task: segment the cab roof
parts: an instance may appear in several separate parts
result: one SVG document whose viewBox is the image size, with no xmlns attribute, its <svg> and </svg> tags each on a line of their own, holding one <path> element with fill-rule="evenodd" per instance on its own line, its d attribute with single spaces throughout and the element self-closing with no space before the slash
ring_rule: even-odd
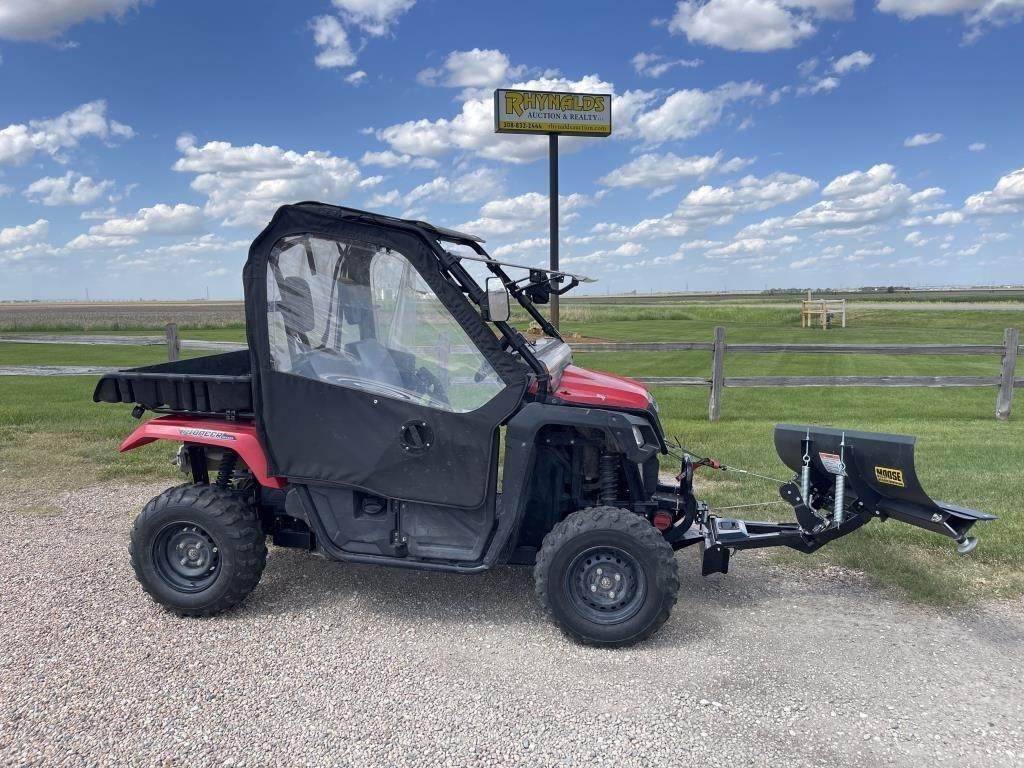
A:
<svg viewBox="0 0 1024 768">
<path fill-rule="evenodd" d="M 466 242 L 485 243 L 484 239 L 478 236 L 435 225 L 421 220 L 405 219 L 343 206 L 334 205 L 315 201 L 304 201 L 294 205 L 301 207 L 313 207 L 334 209 L 353 217 L 367 219 L 384 224 L 393 224 L 397 223 L 422 229 L 432 233 L 440 239 L 455 242 Z"/>
</svg>

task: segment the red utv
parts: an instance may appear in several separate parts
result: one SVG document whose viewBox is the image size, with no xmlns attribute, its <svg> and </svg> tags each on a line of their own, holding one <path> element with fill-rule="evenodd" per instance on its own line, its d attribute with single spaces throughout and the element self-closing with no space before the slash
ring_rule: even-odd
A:
<svg viewBox="0 0 1024 768">
<path fill-rule="evenodd" d="M 533 565 L 537 594 L 543 607 L 568 635 L 590 645 L 625 646 L 647 638 L 669 618 L 679 587 L 674 551 L 696 543 L 703 549 L 704 573 L 726 572 L 732 550 L 780 545 L 809 552 L 876 517 L 892 517 L 950 536 L 967 552 L 975 544 L 966 531 L 986 514 L 931 500 L 921 489 L 913 467 L 913 438 L 786 426 L 776 428 L 776 448 L 797 477 L 779 490 L 797 514 L 793 523 L 745 522 L 715 515 L 692 494 L 693 470 L 718 463 L 683 455 L 677 484 L 659 483 L 659 459 L 670 452 L 653 396 L 637 381 L 574 367 L 570 348 L 535 306 L 578 285 L 579 276 L 528 268 L 520 280 L 508 274 L 518 267 L 489 258 L 478 238 L 427 224 L 316 203 L 283 206 L 252 244 L 244 271 L 248 350 L 117 372 L 99 380 L 94 401 L 135 403 L 136 418 L 148 410 L 162 415 L 143 423 L 121 446 L 123 452 L 160 439 L 181 443 L 176 462 L 190 480 L 150 500 L 135 522 L 129 547 L 136 576 L 155 601 L 182 615 L 205 617 L 241 602 L 260 580 L 267 553 L 265 539 L 336 560 L 474 574 L 504 563 Z M 543 331 L 541 340 L 529 341 L 508 322 L 511 296 Z M 473 269 L 490 271 L 484 287 L 472 276 Z"/>
</svg>

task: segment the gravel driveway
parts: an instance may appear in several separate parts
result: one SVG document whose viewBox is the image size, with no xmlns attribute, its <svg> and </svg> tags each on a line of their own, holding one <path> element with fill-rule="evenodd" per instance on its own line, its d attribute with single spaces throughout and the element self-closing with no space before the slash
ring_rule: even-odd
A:
<svg viewBox="0 0 1024 768">
<path fill-rule="evenodd" d="M 165 614 L 144 597 L 131 575 L 125 547 L 132 515 L 159 487 L 109 485 L 33 499 L 0 490 L 0 761 L 5 765 L 274 766 L 577 766 L 1019 766 L 1024 764 L 1024 609 L 1002 605 L 947 614 L 907 605 L 881 595 L 848 573 L 808 574 L 777 567 L 750 553 L 735 557 L 733 575 L 701 579 L 695 553 L 680 554 L 683 588 L 673 618 L 653 640 L 631 650 L 605 651 L 575 647 L 544 621 L 533 597 L 529 570 L 506 568 L 481 576 L 454 576 L 329 563 L 306 554 L 273 548 L 262 583 L 241 608 L 212 620 L 183 620 Z"/>
</svg>

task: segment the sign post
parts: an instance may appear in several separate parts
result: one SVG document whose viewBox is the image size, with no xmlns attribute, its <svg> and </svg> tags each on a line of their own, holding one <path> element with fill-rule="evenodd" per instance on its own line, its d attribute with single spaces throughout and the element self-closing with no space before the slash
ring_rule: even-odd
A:
<svg viewBox="0 0 1024 768">
<path fill-rule="evenodd" d="M 559 270 L 559 240 L 558 236 L 559 216 L 558 143 L 558 133 L 551 132 L 549 136 L 549 237 L 550 269 L 555 271 Z M 552 294 L 550 300 L 551 304 L 550 313 L 550 320 L 555 329 L 559 329 L 559 298 L 558 294 Z"/>
<path fill-rule="evenodd" d="M 496 89 L 494 93 L 495 133 L 547 134 L 549 138 L 549 160 L 550 270 L 559 271 L 558 199 L 559 193 L 558 166 L 558 135 L 605 137 L 611 135 L 611 94 L 586 94 L 508 89 Z M 551 294 L 551 323 L 557 329 L 559 325 L 558 293 Z"/>
</svg>

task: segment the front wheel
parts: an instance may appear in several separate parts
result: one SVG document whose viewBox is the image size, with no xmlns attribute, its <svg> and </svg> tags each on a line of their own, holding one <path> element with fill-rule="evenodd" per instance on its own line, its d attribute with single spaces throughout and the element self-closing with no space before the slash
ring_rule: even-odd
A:
<svg viewBox="0 0 1024 768">
<path fill-rule="evenodd" d="M 575 512 L 554 527 L 546 536 L 537 557 L 534 573 L 537 596 L 546 611 L 569 636 L 584 644 L 608 647 L 629 646 L 648 638 L 667 621 L 677 597 L 679 584 L 676 561 L 671 546 L 648 521 L 628 511 L 610 507 L 596 507 Z"/>
<path fill-rule="evenodd" d="M 267 552 L 263 533 L 255 510 L 236 495 L 216 486 L 185 484 L 168 490 L 151 500 L 136 519 L 131 535 L 129 551 L 137 579 L 154 601 L 181 615 L 190 616 L 207 616 L 222 612 L 241 602 L 258 583 L 265 565 Z"/>
</svg>

